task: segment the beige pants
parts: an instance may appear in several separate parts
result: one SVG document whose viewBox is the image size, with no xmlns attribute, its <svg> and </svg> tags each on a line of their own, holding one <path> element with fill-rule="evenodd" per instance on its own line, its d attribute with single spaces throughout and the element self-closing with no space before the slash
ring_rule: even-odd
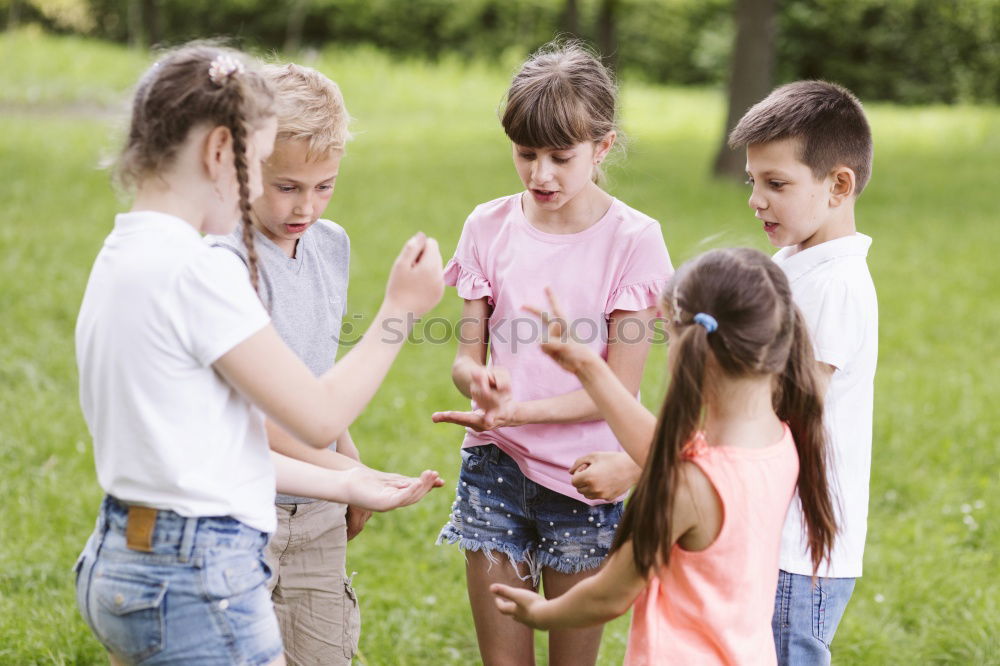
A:
<svg viewBox="0 0 1000 666">
<path fill-rule="evenodd" d="M 277 504 L 277 528 L 266 549 L 267 561 L 273 572 L 268 584 L 279 623 L 289 666 L 322 665 L 349 665 L 357 649 L 360 632 L 360 617 L 357 600 L 349 578 L 345 575 L 346 539 L 345 505 L 319 501 L 300 505 Z"/>
</svg>

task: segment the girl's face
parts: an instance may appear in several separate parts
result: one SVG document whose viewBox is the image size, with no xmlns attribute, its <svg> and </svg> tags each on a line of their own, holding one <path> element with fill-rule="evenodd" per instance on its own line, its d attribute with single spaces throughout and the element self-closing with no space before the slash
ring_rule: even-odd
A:
<svg viewBox="0 0 1000 666">
<path fill-rule="evenodd" d="M 559 210 L 590 185 L 595 167 L 606 155 L 614 141 L 613 133 L 597 143 L 588 141 L 561 148 L 532 148 L 513 144 L 513 160 L 520 179 L 531 195 L 536 206 L 544 211 L 551 212 Z"/>
</svg>

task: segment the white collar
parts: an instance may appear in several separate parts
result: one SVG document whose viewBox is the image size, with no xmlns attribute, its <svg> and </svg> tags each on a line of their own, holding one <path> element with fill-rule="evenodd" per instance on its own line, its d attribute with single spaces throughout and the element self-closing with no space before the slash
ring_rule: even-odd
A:
<svg viewBox="0 0 1000 666">
<path fill-rule="evenodd" d="M 866 257 L 872 241 L 871 237 L 860 233 L 854 233 L 853 235 L 842 237 L 799 251 L 793 246 L 783 248 L 773 255 L 773 260 L 781 266 L 790 281 L 795 280 L 819 265 L 835 259 L 853 256 Z"/>
</svg>

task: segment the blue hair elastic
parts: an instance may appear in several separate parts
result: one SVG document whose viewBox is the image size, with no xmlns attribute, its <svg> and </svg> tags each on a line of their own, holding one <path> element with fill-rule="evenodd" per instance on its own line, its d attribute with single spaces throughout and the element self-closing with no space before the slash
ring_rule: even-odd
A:
<svg viewBox="0 0 1000 666">
<path fill-rule="evenodd" d="M 693 318 L 694 322 L 704 327 L 709 334 L 715 332 L 718 328 L 718 322 L 712 315 L 705 313 L 696 313 Z"/>
</svg>

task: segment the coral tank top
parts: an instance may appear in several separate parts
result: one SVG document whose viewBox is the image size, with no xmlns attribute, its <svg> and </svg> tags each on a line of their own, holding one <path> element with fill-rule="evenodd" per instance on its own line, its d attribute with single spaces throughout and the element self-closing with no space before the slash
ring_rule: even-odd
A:
<svg viewBox="0 0 1000 666">
<path fill-rule="evenodd" d="M 771 625 L 778 574 L 778 561 L 782 526 L 796 487 L 799 466 L 797 451 L 787 424 L 782 439 L 774 445 L 753 449 L 723 446 L 708 446 L 700 433 L 688 446 L 685 457 L 697 465 L 714 486 L 723 506 L 723 524 L 715 541 L 703 551 L 687 551 L 675 544 L 670 554 L 670 563 L 652 577 L 635 603 L 625 662 L 629 666 L 657 666 L 669 664 L 707 664 L 772 665 L 777 663 Z"/>
</svg>

